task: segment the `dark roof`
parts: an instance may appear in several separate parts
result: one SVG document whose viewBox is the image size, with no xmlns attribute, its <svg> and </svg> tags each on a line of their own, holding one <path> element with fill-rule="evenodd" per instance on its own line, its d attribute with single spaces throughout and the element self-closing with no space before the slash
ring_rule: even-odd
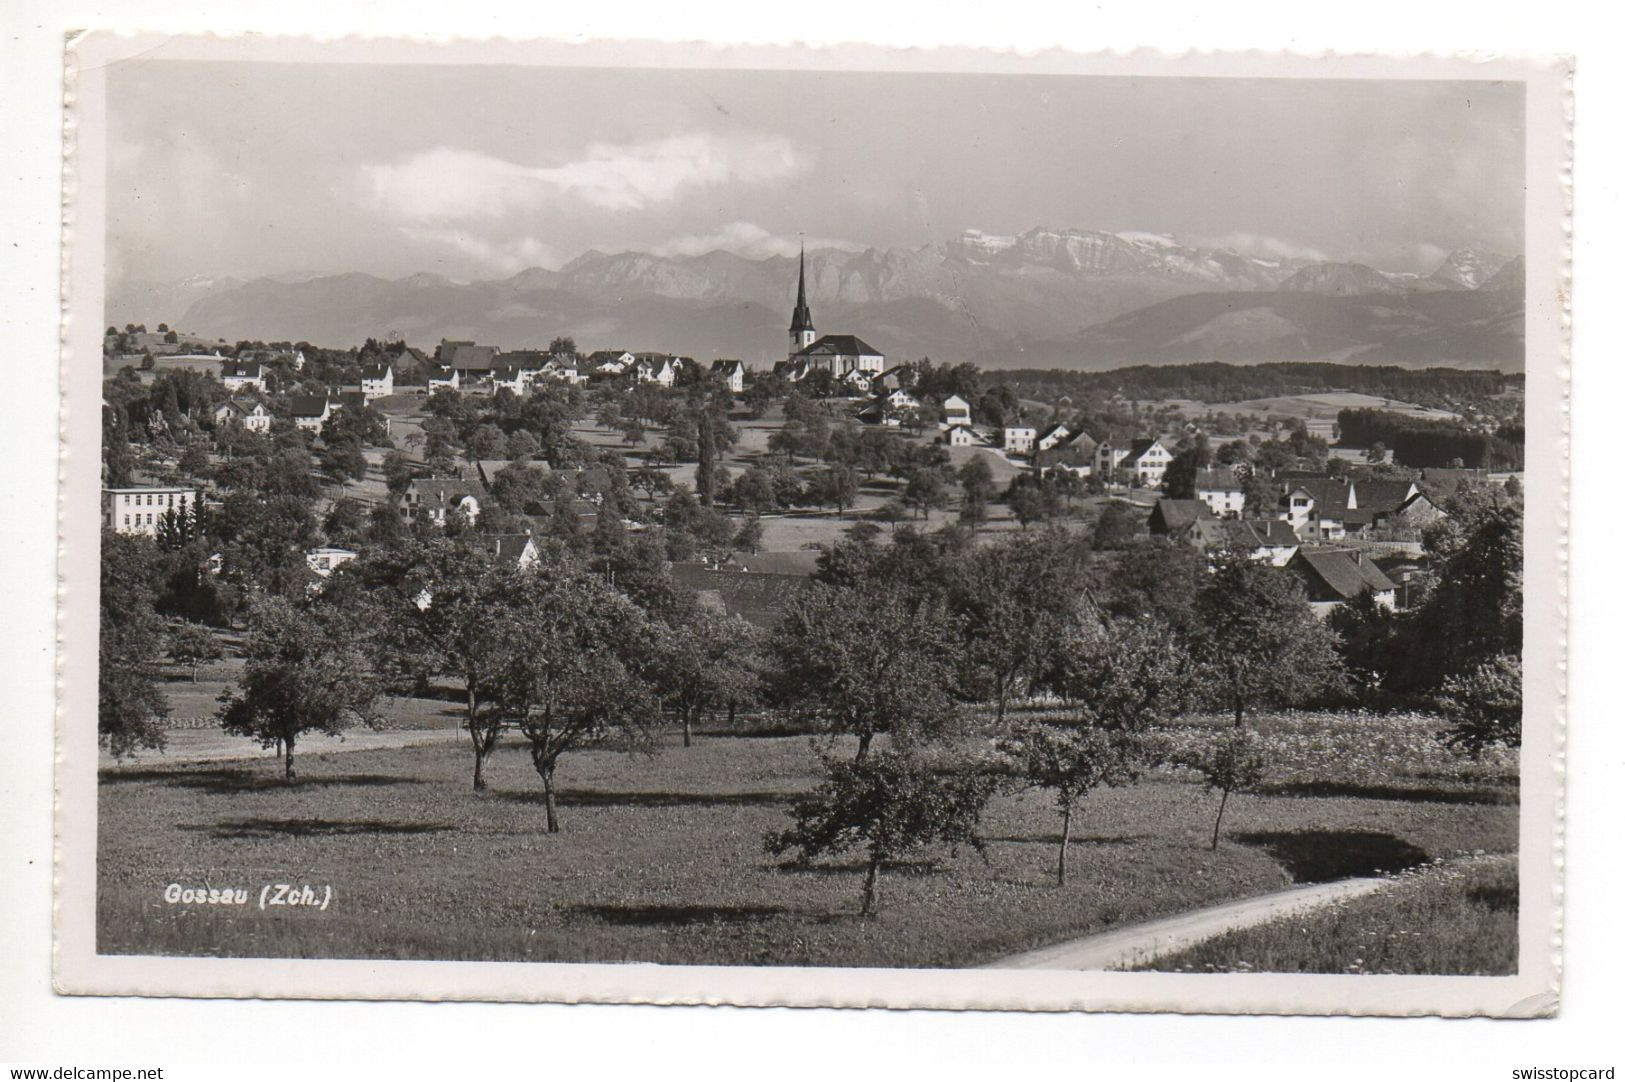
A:
<svg viewBox="0 0 1625 1082">
<path fill-rule="evenodd" d="M 539 368 L 550 360 L 552 355 L 544 351 L 524 349 L 507 351 L 501 354 L 504 365 L 511 367 Z"/>
<path fill-rule="evenodd" d="M 296 417 L 319 417 L 328 409 L 329 400 L 327 396 L 319 395 L 295 395 L 290 397 L 289 402 L 291 414 Z"/>
<path fill-rule="evenodd" d="M 857 336 L 848 334 L 823 335 L 804 350 L 796 352 L 795 357 L 868 355 L 881 356 L 880 351 L 869 345 Z"/>
<path fill-rule="evenodd" d="M 361 373 L 362 379 L 371 379 L 380 380 L 385 378 L 390 373 L 390 365 L 386 363 L 362 365 Z"/>
<path fill-rule="evenodd" d="M 1305 578 L 1311 600 L 1348 600 L 1368 591 L 1392 591 L 1397 587 L 1373 562 L 1357 552 L 1341 549 L 1300 549 L 1287 566 L 1295 570 Z"/>
<path fill-rule="evenodd" d="M 1299 489 L 1308 492 L 1315 502 L 1317 512 L 1324 514 L 1330 511 L 1342 511 L 1347 509 L 1351 484 L 1347 481 L 1323 477 L 1317 477 L 1291 481 L 1284 486 L 1286 496 Z"/>
<path fill-rule="evenodd" d="M 711 371 L 719 373 L 732 373 L 734 370 L 743 370 L 743 362 L 739 360 L 725 359 L 715 359 L 711 365 Z"/>
<path fill-rule="evenodd" d="M 1183 500 L 1163 498 L 1158 500 L 1151 513 L 1149 521 L 1150 532 L 1178 536 L 1187 532 L 1200 521 L 1214 518 L 1213 513 L 1204 501 L 1193 499 Z"/>
<path fill-rule="evenodd" d="M 363 393 L 358 389 L 356 390 L 342 390 L 329 397 L 335 407 L 362 409 L 367 408 L 368 403 Z"/>
<path fill-rule="evenodd" d="M 511 563 L 516 563 L 532 540 L 531 535 L 527 533 L 503 534 L 494 535 L 491 539 L 493 543 L 493 555 L 499 560 Z"/>
<path fill-rule="evenodd" d="M 1199 470 L 1196 475 L 1194 486 L 1196 491 L 1242 491 L 1242 486 L 1234 470 L 1224 468 Z"/>
<path fill-rule="evenodd" d="M 605 362 L 617 360 L 628 351 L 616 349 L 610 350 L 600 350 L 594 351 L 587 356 L 588 361 L 594 364 L 600 364 Z"/>
<path fill-rule="evenodd" d="M 1410 480 L 1360 480 L 1355 483 L 1356 505 L 1363 510 L 1390 513 L 1404 505 L 1413 493 L 1416 486 Z"/>
<path fill-rule="evenodd" d="M 797 300 L 793 313 L 789 330 L 791 334 L 798 334 L 806 330 L 813 330 L 812 320 L 806 294 L 805 275 L 805 251 L 803 246 L 800 257 Z"/>
<path fill-rule="evenodd" d="M 1130 444 L 1129 457 L 1132 460 L 1136 460 L 1143 456 L 1152 446 L 1158 442 L 1155 438 L 1143 438 L 1136 439 Z"/>
<path fill-rule="evenodd" d="M 448 351 L 442 351 L 442 360 L 452 367 L 461 371 L 488 371 L 493 367 L 498 350 L 493 346 L 481 346 L 470 343 L 457 343 Z"/>
<path fill-rule="evenodd" d="M 251 362 L 225 362 L 222 366 L 222 378 L 229 377 L 237 377 L 260 378 L 263 373 L 263 365 L 257 361 Z"/>
<path fill-rule="evenodd" d="M 1288 522 L 1274 519 L 1254 519 L 1250 520 L 1231 520 L 1224 523 L 1227 535 L 1232 544 L 1238 547 L 1249 549 L 1264 547 L 1292 547 L 1300 544 L 1300 540 Z"/>
</svg>

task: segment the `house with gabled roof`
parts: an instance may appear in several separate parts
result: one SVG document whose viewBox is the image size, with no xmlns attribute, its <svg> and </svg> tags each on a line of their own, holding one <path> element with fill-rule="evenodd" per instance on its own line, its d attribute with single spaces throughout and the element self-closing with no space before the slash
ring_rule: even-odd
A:
<svg viewBox="0 0 1625 1082">
<path fill-rule="evenodd" d="M 1040 451 L 1047 450 L 1067 439 L 1073 434 L 1070 426 L 1063 422 L 1057 422 L 1049 425 L 1036 435 L 1034 443 L 1035 448 Z"/>
<path fill-rule="evenodd" d="M 449 515 L 454 512 L 461 513 L 470 525 L 477 522 L 486 493 L 483 485 L 476 479 L 458 477 L 450 478 L 413 478 L 402 495 L 399 507 L 400 517 L 406 522 L 426 520 L 438 526 L 445 526 Z"/>
<path fill-rule="evenodd" d="M 461 384 L 461 375 L 457 370 L 447 365 L 441 365 L 431 369 L 426 382 L 428 391 L 431 395 L 440 390 L 459 391 Z"/>
<path fill-rule="evenodd" d="M 1161 498 L 1153 507 L 1147 522 L 1148 529 L 1152 535 L 1190 543 L 1204 549 L 1217 541 L 1221 536 L 1217 529 L 1217 518 L 1201 500 Z"/>
<path fill-rule="evenodd" d="M 267 390 L 265 382 L 266 366 L 260 361 L 238 361 L 224 361 L 221 370 L 221 381 L 229 392 L 235 393 L 247 389 L 252 389 L 263 393 Z"/>
<path fill-rule="evenodd" d="M 1007 453 L 1022 455 L 1030 454 L 1033 450 L 1037 440 L 1037 431 L 1033 426 L 1017 425 L 1008 425 L 1003 428 L 1001 446 Z"/>
<path fill-rule="evenodd" d="M 1221 530 L 1225 545 L 1234 550 L 1248 554 L 1252 559 L 1282 568 L 1300 551 L 1301 541 L 1287 522 L 1277 519 L 1227 519 L 1222 521 Z"/>
<path fill-rule="evenodd" d="M 1093 467 L 1094 475 L 1108 480 L 1121 479 L 1145 487 L 1155 487 L 1161 484 L 1172 455 L 1157 438 L 1142 438 L 1129 441 L 1103 440 L 1096 446 Z"/>
<path fill-rule="evenodd" d="M 745 368 L 742 361 L 734 359 L 714 359 L 710 367 L 710 374 L 712 378 L 725 384 L 730 392 L 737 395 L 743 393 Z"/>
<path fill-rule="evenodd" d="M 438 355 L 440 363 L 458 372 L 464 382 L 483 380 L 489 377 L 496 364 L 499 351 L 497 347 L 480 345 L 466 341 L 446 341 L 442 342 Z"/>
<path fill-rule="evenodd" d="M 1370 594 L 1378 606 L 1390 610 L 1395 609 L 1395 583 L 1366 555 L 1355 550 L 1328 548 L 1305 548 L 1299 550 L 1284 566 L 1298 575 L 1303 583 L 1310 607 L 1318 615 L 1325 616 L 1338 605 L 1354 600 L 1363 594 Z"/>
<path fill-rule="evenodd" d="M 364 398 L 369 401 L 392 394 L 394 390 L 394 376 L 393 365 L 387 363 L 369 364 L 361 366 L 361 376 L 360 389 Z"/>
<path fill-rule="evenodd" d="M 326 422 L 331 418 L 334 408 L 334 404 L 328 395 L 292 395 L 289 400 L 289 411 L 294 424 L 299 428 L 320 435 Z"/>
<path fill-rule="evenodd" d="M 1240 518 L 1245 506 L 1245 490 L 1235 470 L 1228 468 L 1198 469 L 1194 483 L 1195 497 L 1203 501 L 1219 517 Z"/>
<path fill-rule="evenodd" d="M 498 562 L 509 564 L 525 571 L 539 562 L 539 552 L 531 534 L 526 533 L 492 535 L 489 540 L 492 554 Z"/>
</svg>

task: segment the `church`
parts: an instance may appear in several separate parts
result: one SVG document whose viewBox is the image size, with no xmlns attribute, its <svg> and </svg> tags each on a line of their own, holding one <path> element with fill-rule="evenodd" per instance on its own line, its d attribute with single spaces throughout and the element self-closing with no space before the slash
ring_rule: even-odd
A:
<svg viewBox="0 0 1625 1082">
<path fill-rule="evenodd" d="M 885 359 L 880 352 L 855 335 L 841 334 L 818 336 L 814 328 L 806 294 L 805 273 L 805 251 L 803 246 L 800 259 L 797 299 L 789 329 L 790 348 L 787 360 L 776 365 L 775 372 L 782 374 L 791 382 L 797 382 L 819 368 L 828 371 L 838 380 L 867 382 L 869 377 L 884 371 Z"/>
</svg>

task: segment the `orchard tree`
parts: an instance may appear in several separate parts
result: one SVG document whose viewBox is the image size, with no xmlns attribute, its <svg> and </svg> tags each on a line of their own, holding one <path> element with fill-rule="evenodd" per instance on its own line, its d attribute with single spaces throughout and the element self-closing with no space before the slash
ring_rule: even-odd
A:
<svg viewBox="0 0 1625 1082">
<path fill-rule="evenodd" d="M 1521 659 L 1518 655 L 1504 654 L 1483 663 L 1467 673 L 1447 678 L 1441 690 L 1438 705 L 1450 724 L 1441 735 L 1447 746 L 1478 758 L 1486 748 L 1497 745 L 1513 748 L 1520 747 L 1523 700 Z"/>
<path fill-rule="evenodd" d="M 1073 723 L 1042 722 L 1023 725 L 999 741 L 998 748 L 1008 757 L 1028 786 L 1050 791 L 1062 821 L 1056 872 L 1058 885 L 1064 887 L 1073 818 L 1077 806 L 1089 793 L 1103 785 L 1123 785 L 1137 778 L 1134 740 L 1130 734 L 1105 730 L 1079 719 Z"/>
<path fill-rule="evenodd" d="M 956 629 L 940 602 L 911 600 L 902 585 L 875 579 L 854 587 L 814 583 L 794 597 L 773 634 L 771 646 L 779 674 L 777 691 L 781 700 L 821 722 L 830 732 L 854 735 L 858 739 L 857 759 L 864 760 L 877 733 L 888 732 L 906 744 L 942 731 L 954 721 L 954 704 L 949 691 L 953 683 L 957 645 Z"/>
<path fill-rule="evenodd" d="M 683 747 L 691 747 L 694 727 L 707 712 L 726 709 L 731 715 L 738 705 L 753 702 L 762 689 L 757 656 L 758 636 L 752 625 L 739 618 L 700 608 L 686 619 L 660 631 L 656 638 L 653 673 L 658 693 L 682 725 Z"/>
<path fill-rule="evenodd" d="M 295 780 L 294 760 L 296 741 L 308 731 L 337 735 L 358 723 L 376 728 L 383 720 L 374 708 L 382 689 L 354 621 L 332 611 L 302 610 L 282 598 L 266 597 L 252 603 L 245 663 L 236 691 L 222 694 L 220 717 L 225 732 L 257 739 L 263 747 L 281 746 L 285 781 Z"/>
<path fill-rule="evenodd" d="M 555 776 L 559 761 L 568 753 L 585 747 L 616 746 L 632 752 L 653 748 L 650 719 L 658 708 L 646 668 L 657 637 L 637 606 L 598 577 L 561 561 L 526 574 L 513 587 L 515 631 L 509 638 L 511 649 L 495 680 L 496 701 L 505 718 L 511 719 L 526 739 L 533 765 L 543 784 L 547 833 L 560 832 Z"/>
<path fill-rule="evenodd" d="M 981 854 L 985 849 L 976 829 L 981 815 L 997 784 L 988 774 L 969 768 L 932 771 L 911 755 L 890 750 L 856 762 L 824 758 L 826 777 L 813 794 L 794 803 L 794 826 L 764 838 L 766 850 L 776 856 L 798 850 L 800 861 L 861 849 L 865 859 L 861 915 L 868 917 L 876 910 L 881 867 L 931 845 L 970 846 Z"/>
<path fill-rule="evenodd" d="M 224 654 L 216 636 L 206 627 L 200 624 L 184 621 L 170 630 L 168 637 L 169 654 L 176 663 L 189 669 L 192 683 L 197 683 L 198 668 L 205 663 L 219 660 Z"/>
<path fill-rule="evenodd" d="M 1244 729 L 1235 728 L 1216 734 L 1185 763 L 1202 774 L 1207 791 L 1220 791 L 1221 797 L 1215 820 L 1209 849 L 1217 850 L 1222 820 L 1230 794 L 1256 789 L 1267 777 L 1264 751 L 1257 737 Z"/>
<path fill-rule="evenodd" d="M 1248 710 L 1266 706 L 1290 706 L 1343 685 L 1344 676 L 1336 634 L 1311 612 L 1301 585 L 1291 572 L 1254 561 L 1241 553 L 1220 553 L 1194 598 L 1193 652 L 1211 684 L 1213 702 L 1232 712 L 1239 729 Z"/>
<path fill-rule="evenodd" d="M 148 538 L 104 531 L 101 544 L 98 682 L 98 738 L 118 759 L 134 754 L 138 748 L 162 748 L 165 742 L 162 721 L 170 711 L 159 685 L 158 658 L 165 646 L 163 624 L 155 610 L 156 549 Z"/>
</svg>

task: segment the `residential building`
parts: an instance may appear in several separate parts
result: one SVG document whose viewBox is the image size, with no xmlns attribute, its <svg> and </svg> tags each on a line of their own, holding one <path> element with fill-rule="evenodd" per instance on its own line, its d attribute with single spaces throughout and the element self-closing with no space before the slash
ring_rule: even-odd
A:
<svg viewBox="0 0 1625 1082">
<path fill-rule="evenodd" d="M 221 381 L 230 392 L 234 393 L 249 388 L 263 393 L 267 390 L 265 380 L 266 365 L 258 361 L 227 361 L 222 364 Z"/>
<path fill-rule="evenodd" d="M 941 409 L 943 416 L 942 422 L 943 426 L 968 425 L 973 424 L 970 403 L 958 394 L 948 396 L 941 402 Z"/>
<path fill-rule="evenodd" d="M 440 364 L 451 367 L 459 373 L 464 384 L 489 379 L 499 351 L 496 347 L 478 345 L 470 341 L 459 341 L 443 340 L 437 354 Z"/>
<path fill-rule="evenodd" d="M 1396 585 L 1370 558 L 1359 552 L 1345 549 L 1306 549 L 1298 551 L 1284 566 L 1300 575 L 1312 610 L 1318 615 L 1325 616 L 1338 605 L 1369 593 L 1380 608 L 1394 610 Z"/>
<path fill-rule="evenodd" d="M 637 382 L 653 382 L 665 388 L 674 385 L 678 370 L 682 367 L 683 359 L 669 355 L 656 353 L 641 353 L 636 355 L 633 368 Z"/>
<path fill-rule="evenodd" d="M 527 370 L 514 365 L 502 364 L 494 367 L 491 371 L 491 377 L 493 391 L 505 389 L 516 395 L 524 395 L 529 391 L 530 379 Z"/>
<path fill-rule="evenodd" d="M 460 373 L 455 369 L 447 365 L 440 365 L 431 370 L 427 380 L 427 388 L 431 395 L 439 390 L 447 390 L 456 391 L 460 389 L 461 381 Z"/>
<path fill-rule="evenodd" d="M 1002 434 L 1002 448 L 1010 453 L 1023 455 L 1030 454 L 1033 450 L 1036 442 L 1037 432 L 1035 428 L 1027 426 L 1004 426 Z"/>
<path fill-rule="evenodd" d="M 306 551 L 306 562 L 311 571 L 322 578 L 326 578 L 336 568 L 356 558 L 357 553 L 352 550 L 335 547 L 320 547 Z"/>
<path fill-rule="evenodd" d="M 971 425 L 963 423 L 957 423 L 947 427 L 940 438 L 948 445 L 954 447 L 964 447 L 981 445 L 982 441 L 979 435 Z"/>
<path fill-rule="evenodd" d="M 1174 499 L 1162 498 L 1152 508 L 1147 524 L 1151 535 L 1187 542 L 1203 549 L 1216 545 L 1222 538 L 1217 518 L 1203 501 L 1192 499 Z"/>
<path fill-rule="evenodd" d="M 588 366 L 592 371 L 612 375 L 620 375 L 636 362 L 636 355 L 631 352 L 623 350 L 599 350 L 587 355 Z"/>
<path fill-rule="evenodd" d="M 320 435 L 325 424 L 332 416 L 334 404 L 328 395 L 293 395 L 289 401 L 290 414 L 297 427 Z"/>
<path fill-rule="evenodd" d="M 178 514 L 190 511 L 198 501 L 198 492 L 195 488 L 170 486 L 129 486 L 104 488 L 102 495 L 102 526 L 119 533 L 155 536 L 165 514 L 173 512 Z"/>
<path fill-rule="evenodd" d="M 1244 510 L 1245 500 L 1245 491 L 1234 470 L 1226 468 L 1198 470 L 1195 480 L 1195 496 L 1206 504 L 1214 514 L 1222 518 L 1239 518 Z"/>
<path fill-rule="evenodd" d="M 492 553 L 497 560 L 513 565 L 522 570 L 526 570 L 534 566 L 540 559 L 539 552 L 531 535 L 527 533 L 521 534 L 499 534 L 491 536 Z"/>
<path fill-rule="evenodd" d="M 1222 535 L 1229 548 L 1249 554 L 1253 559 L 1283 568 L 1300 549 L 1300 541 L 1288 523 L 1277 519 L 1224 519 L 1222 523 Z"/>
<path fill-rule="evenodd" d="M 364 398 L 369 401 L 389 395 L 394 393 L 394 373 L 392 365 L 385 363 L 363 365 L 361 369 L 361 380 L 360 389 Z"/>
<path fill-rule="evenodd" d="M 717 359 L 712 362 L 710 372 L 713 379 L 719 380 L 725 384 L 730 392 L 737 395 L 743 393 L 745 367 L 742 361 L 729 359 Z"/>
<path fill-rule="evenodd" d="M 1156 438 L 1144 438 L 1126 442 L 1109 440 L 1100 442 L 1095 449 L 1093 468 L 1095 474 L 1107 480 L 1119 479 L 1143 487 L 1154 487 L 1160 485 L 1172 456 Z"/>
<path fill-rule="evenodd" d="M 1041 433 L 1037 434 L 1035 444 L 1037 451 L 1048 450 L 1072 435 L 1071 429 L 1064 423 L 1054 423 L 1045 428 Z"/>
<path fill-rule="evenodd" d="M 477 479 L 454 478 L 414 478 L 403 493 L 399 507 L 401 518 L 408 522 L 427 520 L 438 526 L 445 526 L 449 513 L 460 512 L 471 525 L 477 522 L 485 492 L 484 488 Z"/>
</svg>

